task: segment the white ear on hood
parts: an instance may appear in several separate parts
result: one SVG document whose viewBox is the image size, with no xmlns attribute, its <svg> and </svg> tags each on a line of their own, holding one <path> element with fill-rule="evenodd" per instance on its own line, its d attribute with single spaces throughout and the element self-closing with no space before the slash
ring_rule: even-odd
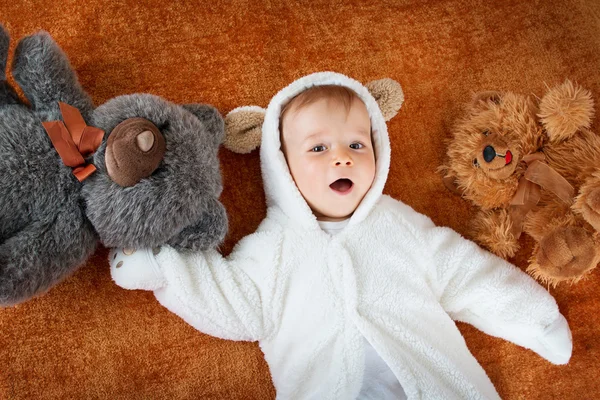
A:
<svg viewBox="0 0 600 400">
<path fill-rule="evenodd" d="M 365 86 L 374 98 L 376 101 L 386 122 L 391 120 L 399 111 L 404 101 L 404 94 L 401 85 L 391 78 L 384 78 L 379 80 L 375 80 L 368 83 Z"/>
<path fill-rule="evenodd" d="M 224 146 L 228 149 L 236 153 L 249 153 L 260 145 L 262 134 L 262 126 L 265 116 L 266 109 L 257 106 L 243 106 L 235 109 L 228 113 L 225 118 L 225 135 Z"/>
</svg>

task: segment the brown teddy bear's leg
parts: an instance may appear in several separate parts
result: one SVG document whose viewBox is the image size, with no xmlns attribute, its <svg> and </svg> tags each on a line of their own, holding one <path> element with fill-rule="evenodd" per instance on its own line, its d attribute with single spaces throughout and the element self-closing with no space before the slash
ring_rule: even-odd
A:
<svg viewBox="0 0 600 400">
<path fill-rule="evenodd" d="M 573 205 L 573 209 L 585 219 L 589 224 L 593 226 L 596 231 L 600 232 L 600 173 L 597 173 L 584 184 L 580 189 L 580 193 L 576 200 L 575 204 Z"/>
<path fill-rule="evenodd" d="M 581 226 L 574 225 L 558 226 L 536 244 L 529 266 L 527 270 L 531 275 L 545 283 L 555 285 L 563 281 L 576 282 L 595 267 L 600 260 L 600 247 L 597 234 L 593 234 Z"/>
</svg>

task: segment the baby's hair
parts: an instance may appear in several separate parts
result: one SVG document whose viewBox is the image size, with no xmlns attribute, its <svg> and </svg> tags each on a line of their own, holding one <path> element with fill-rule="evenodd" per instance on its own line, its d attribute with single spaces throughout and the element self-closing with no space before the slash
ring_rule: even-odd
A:
<svg viewBox="0 0 600 400">
<path fill-rule="evenodd" d="M 322 85 L 320 86 L 315 86 L 305 90 L 289 101 L 283 108 L 281 113 L 280 120 L 283 120 L 285 114 L 293 110 L 299 110 L 316 102 L 323 99 L 330 100 L 343 106 L 348 113 L 354 100 L 360 100 L 357 94 L 352 90 L 344 86 L 334 85 Z"/>
<path fill-rule="evenodd" d="M 283 125 L 284 117 L 288 112 L 301 110 L 303 108 L 323 99 L 334 102 L 344 107 L 346 113 L 348 113 L 354 101 L 358 100 L 362 101 L 354 91 L 344 86 L 334 85 L 323 85 L 319 86 L 315 86 L 307 89 L 296 96 L 283 106 L 280 117 L 280 140 L 282 144 L 282 150 L 285 147 L 282 134 L 283 134 Z"/>
</svg>

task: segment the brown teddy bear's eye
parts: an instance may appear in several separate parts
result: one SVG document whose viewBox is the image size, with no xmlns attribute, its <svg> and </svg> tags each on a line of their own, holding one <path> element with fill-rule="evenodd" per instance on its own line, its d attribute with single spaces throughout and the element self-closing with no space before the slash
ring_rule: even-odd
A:
<svg viewBox="0 0 600 400">
<path fill-rule="evenodd" d="M 485 130 L 482 132 L 484 136 L 487 136 L 491 133 L 487 130 Z"/>
<path fill-rule="evenodd" d="M 473 159 L 473 162 L 472 163 L 474 167 L 479 167 L 479 164 L 477 159 Z"/>
</svg>

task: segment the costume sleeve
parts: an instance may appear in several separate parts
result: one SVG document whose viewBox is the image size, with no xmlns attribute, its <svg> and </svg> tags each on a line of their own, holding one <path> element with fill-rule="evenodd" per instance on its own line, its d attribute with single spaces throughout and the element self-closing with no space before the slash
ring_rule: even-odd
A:
<svg viewBox="0 0 600 400">
<path fill-rule="evenodd" d="M 400 214 L 417 241 L 415 248 L 421 249 L 419 257 L 424 260 L 423 266 L 441 305 L 453 319 L 469 323 L 488 334 L 502 338 L 534 351 L 544 358 L 555 364 L 566 364 L 570 358 L 572 350 L 571 334 L 566 320 L 559 312 L 555 299 L 541 286 L 528 275 L 510 263 L 484 250 L 451 229 L 444 227 L 438 227 L 427 217 L 400 203 Z"/>
<path fill-rule="evenodd" d="M 253 341 L 260 340 L 272 329 L 267 306 L 269 302 L 264 297 L 267 293 L 274 276 L 270 273 L 274 268 L 278 245 L 273 236 L 265 232 L 258 232 L 241 240 L 228 258 L 224 258 L 215 250 L 190 253 L 179 252 L 168 246 L 157 249 L 141 249 L 136 251 L 114 250 L 110 253 L 111 274 L 114 281 L 122 288 L 152 290 L 160 303 L 200 331 L 223 339 Z"/>
</svg>

